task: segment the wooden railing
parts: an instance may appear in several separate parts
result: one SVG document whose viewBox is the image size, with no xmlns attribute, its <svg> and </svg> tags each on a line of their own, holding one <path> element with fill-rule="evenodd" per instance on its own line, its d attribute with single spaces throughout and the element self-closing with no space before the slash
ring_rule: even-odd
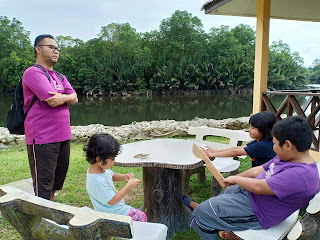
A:
<svg viewBox="0 0 320 240">
<path fill-rule="evenodd" d="M 281 119 L 281 114 L 284 114 L 285 109 L 287 116 L 299 115 L 305 118 L 308 122 L 313 130 L 313 134 L 312 138 L 313 142 L 313 145 L 311 149 L 319 151 L 319 126 L 320 118 L 319 114 L 320 108 L 320 99 L 319 101 L 320 93 L 320 89 L 309 89 L 305 90 L 294 90 L 272 91 L 264 92 L 262 96 L 262 102 L 261 111 L 269 111 L 273 113 L 276 117 L 277 121 Z M 274 105 L 271 101 L 269 97 L 271 95 L 284 95 L 285 98 L 277 110 Z M 297 96 L 305 96 L 306 100 L 302 107 L 297 100 Z M 311 105 L 310 112 L 306 111 L 309 107 Z"/>
</svg>

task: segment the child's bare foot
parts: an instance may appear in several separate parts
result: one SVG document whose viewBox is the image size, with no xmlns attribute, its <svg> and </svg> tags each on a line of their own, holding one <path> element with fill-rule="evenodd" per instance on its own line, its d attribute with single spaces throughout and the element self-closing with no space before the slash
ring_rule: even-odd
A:
<svg viewBox="0 0 320 240">
<path fill-rule="evenodd" d="M 219 235 L 222 239 L 235 240 L 241 240 L 241 238 L 240 238 L 233 233 L 229 231 L 219 231 Z"/>
</svg>

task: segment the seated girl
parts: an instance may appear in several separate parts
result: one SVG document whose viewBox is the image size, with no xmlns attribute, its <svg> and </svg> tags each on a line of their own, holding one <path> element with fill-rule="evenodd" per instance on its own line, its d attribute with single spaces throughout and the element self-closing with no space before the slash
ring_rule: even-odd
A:
<svg viewBox="0 0 320 240">
<path fill-rule="evenodd" d="M 249 134 L 253 141 L 245 145 L 227 149 L 221 150 L 216 150 L 209 148 L 203 148 L 203 150 L 209 158 L 220 157 L 233 157 L 245 155 L 249 155 L 252 159 L 252 167 L 259 166 L 267 162 L 271 159 L 275 157 L 275 152 L 273 151 L 272 132 L 272 128 L 276 121 L 275 117 L 272 113 L 265 111 L 252 115 L 249 120 L 250 127 L 249 128 Z"/>
<path fill-rule="evenodd" d="M 110 169 L 114 164 L 115 158 L 120 152 L 121 144 L 110 135 L 101 133 L 102 134 L 94 134 L 90 139 L 88 145 L 84 150 L 86 153 L 86 159 L 90 164 L 87 174 L 87 178 L 86 187 L 92 203 L 96 211 L 111 213 L 130 216 L 135 221 L 147 222 L 147 217 L 145 213 L 128 205 L 125 204 L 123 197 L 128 193 L 130 189 L 135 188 L 140 183 L 140 179 L 135 179 L 133 173 L 121 174 L 112 172 Z M 127 184 L 119 191 L 115 188 L 113 181 L 127 181 Z"/>
</svg>

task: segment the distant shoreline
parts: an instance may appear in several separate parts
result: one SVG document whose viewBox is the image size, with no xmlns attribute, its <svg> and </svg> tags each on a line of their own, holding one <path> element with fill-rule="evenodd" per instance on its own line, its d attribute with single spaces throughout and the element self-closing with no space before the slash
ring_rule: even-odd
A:
<svg viewBox="0 0 320 240">
<path fill-rule="evenodd" d="M 141 91 L 127 91 L 109 92 L 105 92 L 97 94 L 89 94 L 81 93 L 77 92 L 78 95 L 83 96 L 98 97 L 102 96 L 119 97 L 142 96 L 148 96 L 177 95 L 181 96 L 184 95 L 209 95 L 230 94 L 240 94 L 238 95 L 247 94 L 252 94 L 254 89 L 250 88 L 244 88 L 238 87 L 240 88 L 232 89 L 223 89 L 201 90 L 178 90 L 180 89 L 175 90 L 153 91 L 149 90 Z M 0 93 L 0 96 L 6 97 L 11 96 L 13 96 L 14 92 L 10 92 L 12 93 Z"/>
<path fill-rule="evenodd" d="M 111 134 L 119 141 L 124 142 L 142 139 L 149 139 L 174 136 L 188 136 L 188 128 L 191 126 L 204 126 L 220 128 L 237 129 L 248 129 L 249 125 L 248 126 L 249 117 L 242 117 L 238 118 L 231 118 L 220 120 L 201 118 L 196 118 L 192 120 L 181 121 L 169 120 L 144 121 L 140 122 L 133 122 L 130 124 L 118 126 L 107 126 L 100 124 L 93 124 L 85 126 L 72 126 L 72 142 L 79 143 L 86 143 L 93 134 L 99 132 L 103 132 Z M 7 128 L 0 127 L 0 149 L 7 148 L 8 146 L 25 145 L 25 139 L 24 135 L 16 135 L 10 134 Z"/>
</svg>

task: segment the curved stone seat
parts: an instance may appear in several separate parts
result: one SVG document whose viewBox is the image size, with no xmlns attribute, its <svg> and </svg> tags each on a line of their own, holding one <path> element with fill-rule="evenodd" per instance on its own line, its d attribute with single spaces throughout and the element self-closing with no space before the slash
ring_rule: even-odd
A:
<svg viewBox="0 0 320 240">
<path fill-rule="evenodd" d="M 131 217 L 95 211 L 89 208 L 81 208 L 67 205 L 51 201 L 37 197 L 11 186 L 0 186 L 0 210 L 9 223 L 14 226 L 21 236 L 25 239 L 82 239 L 86 240 L 95 239 L 107 239 L 112 236 L 130 239 L 154 239 L 165 240 L 167 233 L 167 228 L 164 224 L 150 223 L 133 223 Z M 145 229 L 153 229 L 151 232 Z"/>
</svg>

